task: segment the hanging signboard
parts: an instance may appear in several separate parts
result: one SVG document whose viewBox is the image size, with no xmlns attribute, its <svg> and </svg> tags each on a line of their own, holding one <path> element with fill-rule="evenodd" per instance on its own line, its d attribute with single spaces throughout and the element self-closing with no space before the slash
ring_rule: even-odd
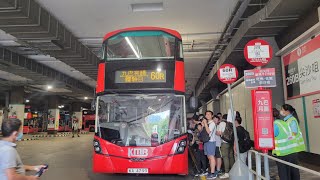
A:
<svg viewBox="0 0 320 180">
<path fill-rule="evenodd" d="M 249 63 L 254 66 L 263 66 L 269 63 L 269 62 L 272 58 L 272 48 L 268 42 L 264 40 L 260 39 L 255 39 L 250 41 L 246 44 L 246 45 L 244 49 L 244 56 L 245 58 L 248 62 Z"/>
<path fill-rule="evenodd" d="M 255 149 L 262 150 L 269 150 L 274 149 L 274 135 L 273 120 L 272 105 L 272 101 L 271 90 L 252 90 L 251 92 L 252 102 L 252 106 L 254 126 L 254 137 Z"/>
<path fill-rule="evenodd" d="M 259 69 L 245 70 L 244 73 L 245 87 L 248 88 L 267 87 L 276 87 L 276 83 L 275 68 L 267 68 L 263 69 Z"/>
<path fill-rule="evenodd" d="M 288 99 L 292 99 L 313 94 L 319 93 L 320 87 L 320 73 L 319 69 L 320 61 L 320 36 L 317 36 L 299 47 L 288 54 L 282 57 L 284 68 L 284 72 L 285 77 L 284 78 L 286 86 L 286 93 Z"/>
<path fill-rule="evenodd" d="M 218 77 L 220 81 L 226 84 L 230 84 L 236 81 L 238 77 L 238 72 L 235 66 L 231 64 L 225 64 L 221 65 L 221 66 L 218 71 Z"/>
</svg>

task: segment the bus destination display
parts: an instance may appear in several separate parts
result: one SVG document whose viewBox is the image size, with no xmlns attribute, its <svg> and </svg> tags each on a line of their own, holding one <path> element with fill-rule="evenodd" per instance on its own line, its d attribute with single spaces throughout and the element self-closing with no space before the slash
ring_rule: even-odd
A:
<svg viewBox="0 0 320 180">
<path fill-rule="evenodd" d="M 115 74 L 115 83 L 165 83 L 166 81 L 166 71 L 164 70 L 160 71 L 160 72 L 156 70 L 129 70 L 127 71 L 116 71 Z"/>
</svg>

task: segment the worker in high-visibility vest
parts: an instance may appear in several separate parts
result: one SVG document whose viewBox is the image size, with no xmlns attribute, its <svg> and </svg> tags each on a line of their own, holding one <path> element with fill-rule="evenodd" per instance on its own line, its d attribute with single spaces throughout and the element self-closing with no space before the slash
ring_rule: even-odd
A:
<svg viewBox="0 0 320 180">
<path fill-rule="evenodd" d="M 282 107 L 280 114 L 284 117 L 284 121 L 288 124 L 292 132 L 292 137 L 296 140 L 295 149 L 296 152 L 301 152 L 306 150 L 305 144 L 304 141 L 299 125 L 299 121 L 298 116 L 296 111 L 292 106 L 288 104 L 284 104 Z"/>
<path fill-rule="evenodd" d="M 284 121 L 279 118 L 279 112 L 277 109 L 273 109 L 274 119 L 275 117 L 274 126 L 275 144 L 275 148 L 272 153 L 280 159 L 294 164 L 298 164 L 298 152 L 305 151 L 305 147 L 303 139 L 296 116 L 296 113 L 293 107 L 287 104 L 283 105 L 280 114 L 284 117 Z M 300 180 L 300 174 L 298 169 L 286 165 L 282 163 L 277 162 L 278 169 L 278 173 L 281 180 Z"/>
</svg>

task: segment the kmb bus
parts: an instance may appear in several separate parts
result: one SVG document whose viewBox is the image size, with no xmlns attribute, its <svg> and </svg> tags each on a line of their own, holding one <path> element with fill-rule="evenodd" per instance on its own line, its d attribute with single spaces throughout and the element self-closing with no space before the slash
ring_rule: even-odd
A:
<svg viewBox="0 0 320 180">
<path fill-rule="evenodd" d="M 94 132 L 95 130 L 95 111 L 89 110 L 83 110 L 82 113 L 82 129 L 85 131 Z"/>
<path fill-rule="evenodd" d="M 146 27 L 138 27 L 119 30 L 106 34 L 103 43 L 102 60 L 99 64 L 96 92 L 97 96 L 95 105 L 96 109 L 96 121 L 94 141 L 93 171 L 99 173 L 168 174 L 177 174 L 184 175 L 188 174 L 188 153 L 186 128 L 185 85 L 184 65 L 181 35 L 176 31 L 164 28 Z"/>
</svg>

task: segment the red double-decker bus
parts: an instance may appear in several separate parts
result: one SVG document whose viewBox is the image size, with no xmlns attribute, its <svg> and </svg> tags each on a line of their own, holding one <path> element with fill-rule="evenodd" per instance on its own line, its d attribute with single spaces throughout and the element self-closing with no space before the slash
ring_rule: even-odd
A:
<svg viewBox="0 0 320 180">
<path fill-rule="evenodd" d="M 96 91 L 97 95 L 96 104 L 96 121 L 94 142 L 93 171 L 99 173 L 167 174 L 177 174 L 184 175 L 188 174 L 188 157 L 186 127 L 185 92 L 185 84 L 184 65 L 181 35 L 176 31 L 164 28 L 146 27 L 139 27 L 119 30 L 109 33 L 104 37 L 103 48 L 103 58 L 99 65 Z"/>
<path fill-rule="evenodd" d="M 83 110 L 82 113 L 82 129 L 85 131 L 94 132 L 95 130 L 95 111 L 89 110 Z"/>
</svg>

